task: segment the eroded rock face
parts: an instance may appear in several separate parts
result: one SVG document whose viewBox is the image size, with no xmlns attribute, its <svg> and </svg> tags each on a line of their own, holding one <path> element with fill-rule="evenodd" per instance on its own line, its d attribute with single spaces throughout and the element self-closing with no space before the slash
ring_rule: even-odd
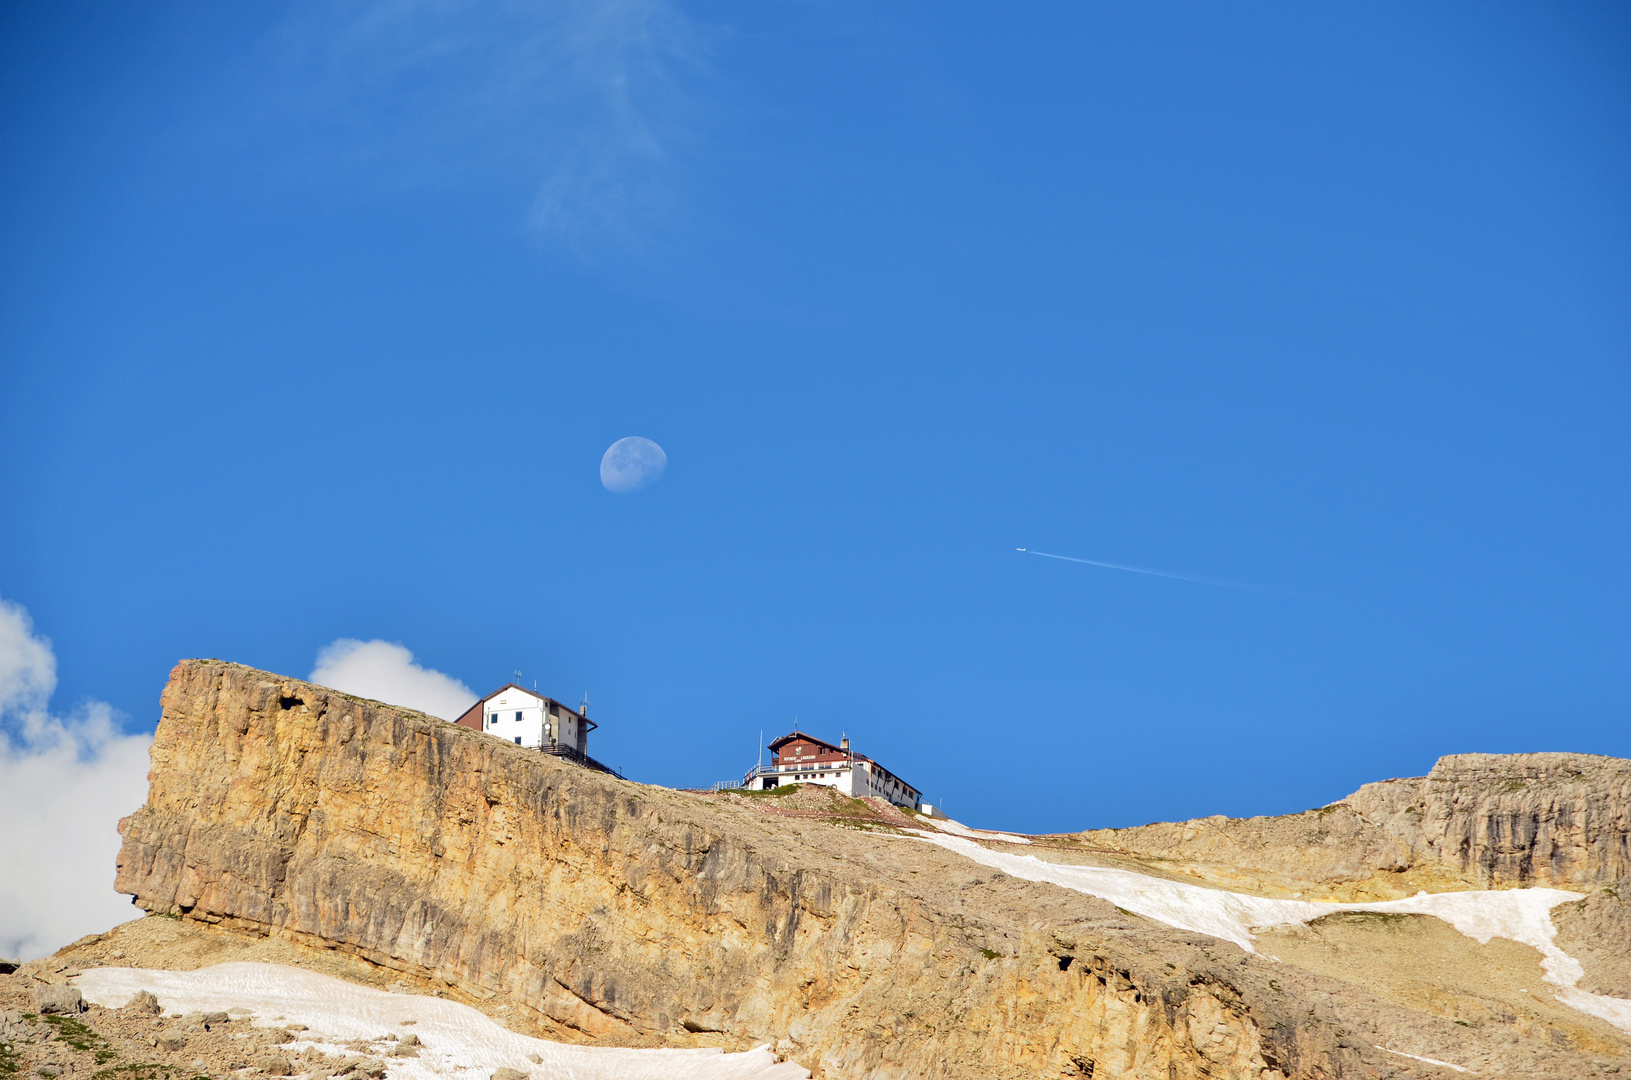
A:
<svg viewBox="0 0 1631 1080">
<path fill-rule="evenodd" d="M 1631 876 L 1631 760 L 1570 753 L 1536 753 L 1511 755 L 1467 754 L 1442 757 L 1425 778 L 1368 784 L 1342 802 L 1406 849 L 1411 863 L 1430 863 L 1486 888 L 1522 886 L 1595 887 Z"/>
<path fill-rule="evenodd" d="M 1541 753 L 1514 755 L 1459 754 L 1442 758 L 1425 777 L 1372 782 L 1336 804 L 1299 814 L 1241 819 L 1218 817 L 1080 834 L 1082 839 L 1104 850 L 1189 872 L 1220 885 L 1345 899 L 1389 899 L 1425 890 L 1543 886 L 1588 891 L 1631 875 L 1631 760 L 1579 754 Z"/>
<path fill-rule="evenodd" d="M 716 1031 L 745 1045 L 772 1042 L 821 1077 L 1321 1077 L 1394 1076 L 1398 1063 L 1343 1033 L 1311 978 L 1216 941 L 1130 918 L 1101 900 L 992 873 L 931 845 L 832 825 L 771 818 L 746 807 L 598 775 L 436 719 L 230 664 L 191 660 L 177 666 L 164 693 L 147 804 L 124 822 L 117 886 L 148 910 L 346 951 L 474 1000 L 515 1005 L 548 1037 L 646 1044 Z"/>
</svg>

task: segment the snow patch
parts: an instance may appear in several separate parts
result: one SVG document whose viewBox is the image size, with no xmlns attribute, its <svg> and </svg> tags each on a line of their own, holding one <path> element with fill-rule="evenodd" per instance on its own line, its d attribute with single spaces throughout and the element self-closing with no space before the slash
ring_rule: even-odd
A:
<svg viewBox="0 0 1631 1080">
<path fill-rule="evenodd" d="M 234 961 L 190 972 L 96 967 L 73 980 L 88 1001 L 110 1008 L 122 1007 L 138 990 L 152 991 L 167 1012 L 251 1010 L 257 1026 L 275 1027 L 298 1022 L 310 1028 L 292 1048 L 313 1047 L 327 1054 L 356 1053 L 339 1045 L 350 1040 L 374 1040 L 411 1031 L 422 1040 L 419 1058 L 387 1058 L 388 1080 L 487 1080 L 494 1069 L 506 1066 L 532 1074 L 535 1080 L 809 1080 L 811 1072 L 792 1062 L 778 1063 L 768 1047 L 728 1054 L 716 1049 L 637 1049 L 572 1046 L 520 1035 L 505 1028 L 474 1008 L 439 998 L 386 992 L 289 966 Z M 382 1042 L 381 1053 L 396 1043 Z"/>
<path fill-rule="evenodd" d="M 1581 893 L 1554 889 L 1525 889 L 1427 894 L 1391 901 L 1363 903 L 1323 903 L 1265 898 L 1161 879 L 1131 871 L 1050 863 L 1033 856 L 993 851 L 964 838 L 911 830 L 920 838 L 1019 879 L 1050 883 L 1111 901 L 1120 908 L 1176 927 L 1231 941 L 1248 952 L 1255 952 L 1251 927 L 1306 923 L 1333 912 L 1348 911 L 1432 915 L 1483 945 L 1498 936 L 1532 946 L 1542 954 L 1543 979 L 1558 987 L 1557 999 L 1565 1004 L 1631 1033 L 1631 1001 L 1588 993 L 1574 986 L 1584 974 L 1580 964 L 1557 947 L 1549 910 L 1557 905 L 1583 898 Z"/>
<path fill-rule="evenodd" d="M 1374 1043 L 1375 1048 L 1384 1052 L 1419 1061 L 1433 1065 L 1448 1068 L 1461 1073 L 1469 1073 L 1468 1069 L 1462 1066 L 1432 1058 L 1420 1056 L 1390 1049 Z"/>
<path fill-rule="evenodd" d="M 1019 835 L 981 830 L 973 830 L 951 819 L 936 817 L 925 819 L 937 829 L 952 835 L 973 840 L 992 840 L 1014 844 L 1028 845 L 1032 843 L 1030 839 Z"/>
</svg>

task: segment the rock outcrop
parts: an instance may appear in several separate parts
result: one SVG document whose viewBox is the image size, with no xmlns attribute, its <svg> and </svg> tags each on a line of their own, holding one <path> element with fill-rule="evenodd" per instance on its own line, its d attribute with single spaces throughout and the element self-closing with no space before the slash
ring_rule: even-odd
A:
<svg viewBox="0 0 1631 1080">
<path fill-rule="evenodd" d="M 1631 760 L 1570 753 L 1531 753 L 1511 755 L 1465 754 L 1442 757 L 1426 777 L 1367 784 L 1341 803 L 1397 844 L 1407 865 L 1431 865 L 1484 888 L 1539 886 L 1587 889 L 1631 876 Z"/>
<path fill-rule="evenodd" d="M 1553 920 L 1558 932 L 1557 945 L 1581 963 L 1585 973 L 1578 986 L 1589 992 L 1631 999 L 1631 878 L 1591 890 L 1584 900 L 1554 909 Z"/>
<path fill-rule="evenodd" d="M 900 835 L 771 816 L 705 796 L 649 787 L 589 772 L 433 718 L 231 664 L 188 660 L 173 670 L 154 743 L 149 802 L 124 822 L 117 885 L 147 911 L 346 952 L 476 1003 L 509 1005 L 549 1037 L 638 1045 L 680 1044 L 714 1031 L 743 1045 L 772 1042 L 821 1077 L 1337 1077 L 1394 1075 L 1397 1062 L 1342 1031 L 1315 980 L 1224 943 L 1128 917 L 1100 899 L 1007 878 Z"/>
<path fill-rule="evenodd" d="M 1392 899 L 1426 891 L 1547 886 L 1586 893 L 1586 899 L 1553 910 L 1559 945 L 1583 964 L 1582 990 L 1631 998 L 1631 760 L 1573 753 L 1532 753 L 1511 755 L 1467 754 L 1442 757 L 1426 776 L 1373 782 L 1337 803 L 1299 814 L 1241 819 L 1220 817 L 1078 834 L 1081 841 L 1106 854 L 1126 856 L 1141 865 L 1227 887 L 1274 895 L 1345 900 Z"/>
<path fill-rule="evenodd" d="M 232 664 L 199 660 L 178 664 L 164 693 L 146 805 L 123 822 L 117 886 L 167 927 L 300 950 L 476 1004 L 519 1029 L 557 1039 L 630 1046 L 771 1044 L 822 1078 L 1321 1078 L 1422 1076 L 1419 1054 L 1464 1062 L 1484 1076 L 1587 1076 L 1623 1054 L 1623 1034 L 1546 997 L 1535 951 L 1511 942 L 1484 948 L 1439 923 L 1352 919 L 1277 937 L 1287 963 L 1129 915 L 1105 901 L 1048 884 L 1015 880 L 911 837 L 874 808 L 830 794 L 780 801 L 671 791 L 601 775 L 431 717 Z M 1628 762 L 1568 755 L 1445 758 L 1429 777 L 1368 786 L 1338 805 L 1282 818 L 1205 820 L 1042 840 L 1025 849 L 1059 861 L 1109 860 L 1259 891 L 1390 896 L 1438 886 L 1605 883 L 1563 926 L 1565 934 L 1599 939 L 1625 916 L 1610 880 L 1624 875 Z M 1392 973 L 1405 957 L 1433 954 L 1439 971 L 1388 984 L 1355 958 L 1371 948 Z M 1619 951 L 1605 945 L 1597 985 L 1618 986 Z M 136 949 L 146 935 L 124 927 L 93 949 Z M 1533 978 L 1504 996 L 1483 993 L 1480 980 Z"/>
<path fill-rule="evenodd" d="M 1225 886 L 1344 899 L 1389 899 L 1427 890 L 1543 886 L 1588 891 L 1631 875 L 1631 760 L 1580 754 L 1538 753 L 1511 755 L 1466 754 L 1442 757 L 1427 776 L 1370 783 L 1338 803 L 1300 814 L 1242 819 L 1219 817 L 1079 834 L 1082 841 L 1106 852 L 1127 855 L 1151 865 L 1165 865 Z"/>
</svg>

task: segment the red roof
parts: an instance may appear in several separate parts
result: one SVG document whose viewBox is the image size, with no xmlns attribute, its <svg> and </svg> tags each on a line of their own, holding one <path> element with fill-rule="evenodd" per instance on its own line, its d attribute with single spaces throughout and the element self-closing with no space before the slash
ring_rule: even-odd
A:
<svg viewBox="0 0 1631 1080">
<path fill-rule="evenodd" d="M 795 740 L 805 740 L 829 751 L 836 754 L 849 754 L 850 752 L 816 737 L 795 730 L 791 733 L 778 738 L 768 745 L 768 749 L 779 753 L 781 747 Z M 861 760 L 870 760 L 861 755 L 852 755 Z"/>
<path fill-rule="evenodd" d="M 779 758 L 784 747 L 795 741 L 804 741 L 834 755 L 842 755 L 849 760 L 864 762 L 871 764 L 886 777 L 892 779 L 916 794 L 921 795 L 920 791 L 877 763 L 874 759 L 833 744 L 795 729 L 793 732 L 773 740 L 768 746 Z"/>
</svg>

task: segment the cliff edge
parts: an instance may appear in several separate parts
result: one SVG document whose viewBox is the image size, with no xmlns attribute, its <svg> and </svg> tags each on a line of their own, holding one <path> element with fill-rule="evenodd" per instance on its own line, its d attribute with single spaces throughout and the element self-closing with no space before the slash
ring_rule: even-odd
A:
<svg viewBox="0 0 1631 1080">
<path fill-rule="evenodd" d="M 557 1039 L 632 1046 L 769 1043 L 823 1078 L 1075 1076 L 1325 1078 L 1425 1075 L 1368 1029 L 1509 1063 L 1513 1075 L 1580 1075 L 1568 1053 L 1619 1054 L 1616 1032 L 1583 1020 L 1525 1019 L 1544 1038 L 1509 1050 L 1453 1018 L 1398 1007 L 1337 978 L 1140 918 L 1090 896 L 997 873 L 891 827 L 863 808 L 770 815 L 749 799 L 670 791 L 589 772 L 434 718 L 233 664 L 198 659 L 177 665 L 164 692 L 147 804 L 123 822 L 117 886 L 143 908 L 194 924 L 339 953 L 503 1015 L 513 1027 Z M 1598 863 L 1545 858 L 1547 868 Z"/>
<path fill-rule="evenodd" d="M 1442 757 L 1425 777 L 1378 781 L 1333 804 L 1298 814 L 1240 819 L 1218 817 L 1075 834 L 1084 844 L 1154 864 L 1169 863 L 1216 884 L 1345 900 L 1398 898 L 1419 890 L 1494 889 L 1537 886 L 1591 891 L 1631 877 L 1631 760 L 1571 753 L 1532 753 L 1511 755 L 1467 754 Z"/>
</svg>

